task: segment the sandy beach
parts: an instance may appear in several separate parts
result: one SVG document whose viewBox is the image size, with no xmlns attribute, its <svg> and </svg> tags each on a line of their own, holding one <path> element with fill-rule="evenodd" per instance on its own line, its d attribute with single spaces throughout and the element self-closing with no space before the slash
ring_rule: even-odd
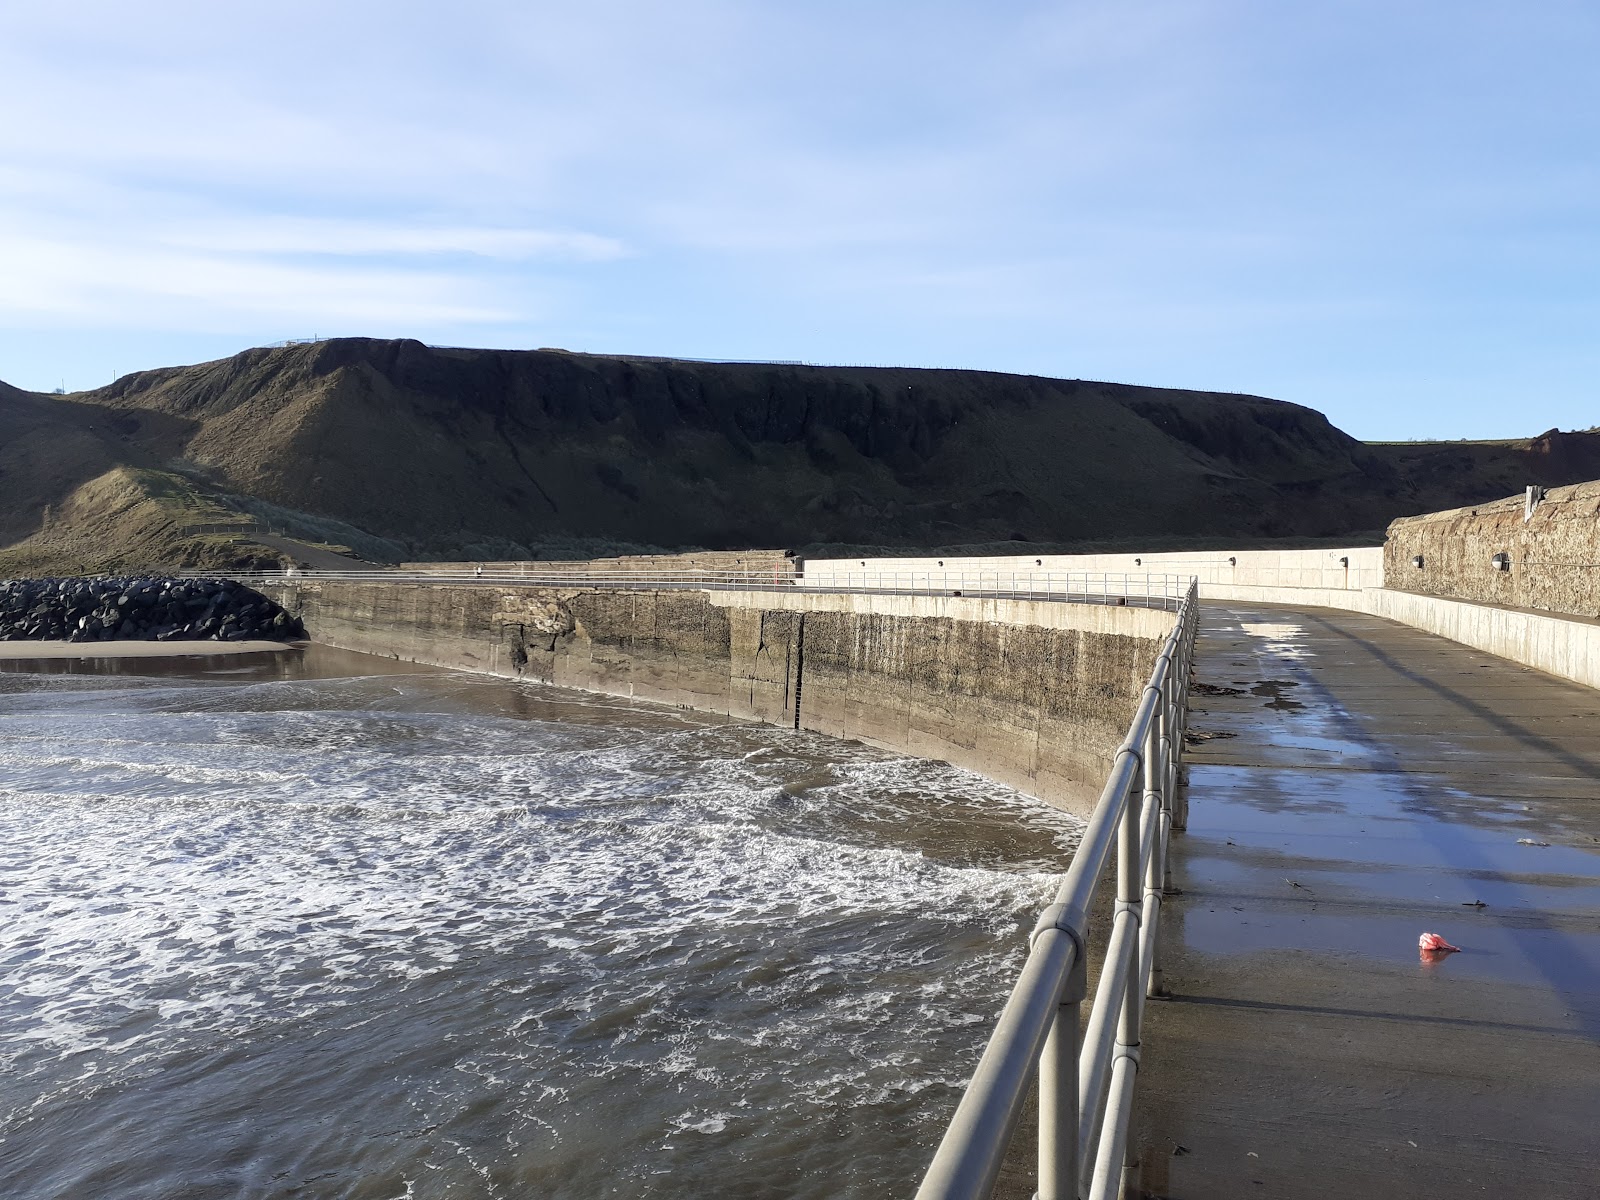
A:
<svg viewBox="0 0 1600 1200">
<path fill-rule="evenodd" d="M 32 641 L 0 642 L 0 661 L 15 661 L 49 659 L 85 659 L 234 656 L 247 654 L 276 653 L 298 648 L 305 644 L 263 640 L 219 641 L 204 640 L 180 641 L 127 640 L 114 642 L 74 643 L 59 641 Z"/>
</svg>

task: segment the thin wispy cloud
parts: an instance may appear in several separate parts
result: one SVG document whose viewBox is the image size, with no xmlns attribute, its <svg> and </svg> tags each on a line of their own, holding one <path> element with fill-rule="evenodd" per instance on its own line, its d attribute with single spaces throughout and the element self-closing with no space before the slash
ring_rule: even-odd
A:
<svg viewBox="0 0 1600 1200">
<path fill-rule="evenodd" d="M 620 240 L 591 234 L 521 229 L 384 225 L 347 220 L 289 219 L 271 217 L 257 220 L 241 219 L 153 231 L 153 240 L 176 247 L 259 255 L 382 256 L 439 256 L 464 255 L 510 261 L 545 259 L 585 262 L 612 261 L 627 253 Z"/>
<path fill-rule="evenodd" d="M 1307 8 L 1251 0 L 881 5 L 605 0 L 583 6 L 465 0 L 448 12 L 408 0 L 321 5 L 285 0 L 270 13 L 182 1 L 141 9 L 89 0 L 70 9 L 30 6 L 8 12 L 0 56 L 0 378 L 54 385 L 64 368 L 54 348 L 72 336 L 73 367 L 96 371 L 93 330 L 147 330 L 171 348 L 191 329 L 208 357 L 223 331 L 247 345 L 307 330 L 468 343 L 977 367 L 1260 392 L 1316 405 L 1355 431 L 1403 435 L 1438 407 L 1466 433 L 1518 432 L 1499 399 L 1515 388 L 1538 395 L 1539 425 L 1583 423 L 1600 348 L 1571 340 L 1600 310 L 1600 167 L 1581 148 L 1600 143 L 1600 23 L 1588 7 L 1564 2 L 1517 14 L 1483 0 L 1399 9 L 1364 0 Z"/>
<path fill-rule="evenodd" d="M 211 255 L 80 240 L 12 239 L 0 235 L 0 313 L 13 319 L 51 324 L 90 322 L 110 329 L 183 327 L 205 332 L 231 331 L 250 321 L 292 321 L 295 326 L 364 321 L 455 324 L 503 323 L 517 315 L 514 309 L 487 306 L 482 282 L 467 276 L 407 269 L 339 266 L 323 267 L 257 260 L 237 255 Z"/>
</svg>

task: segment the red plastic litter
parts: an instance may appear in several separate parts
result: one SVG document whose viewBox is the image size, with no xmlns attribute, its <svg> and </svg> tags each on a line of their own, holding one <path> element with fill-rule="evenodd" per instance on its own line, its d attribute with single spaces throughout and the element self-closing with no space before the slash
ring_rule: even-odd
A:
<svg viewBox="0 0 1600 1200">
<path fill-rule="evenodd" d="M 1424 931 L 1419 938 L 1419 949 L 1423 952 L 1445 953 L 1454 952 L 1459 952 L 1460 948 L 1451 944 L 1438 934 Z"/>
</svg>

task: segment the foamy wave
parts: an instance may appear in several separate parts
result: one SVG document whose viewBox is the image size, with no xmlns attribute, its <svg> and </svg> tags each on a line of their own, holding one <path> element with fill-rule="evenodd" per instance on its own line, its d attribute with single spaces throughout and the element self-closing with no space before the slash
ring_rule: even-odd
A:
<svg viewBox="0 0 1600 1200">
<path fill-rule="evenodd" d="M 0 1001 L 0 1047 L 15 1090 L 70 1108 L 91 1073 L 110 1094 L 196 1048 L 375 1037 L 415 1027 L 417 1062 L 400 1093 L 419 1128 L 449 1130 L 483 1112 L 576 1195 L 593 1194 L 591 1167 L 561 1148 L 589 1144 L 573 1115 L 633 1100 L 643 1106 L 623 1141 L 636 1156 L 748 1133 L 750 1114 L 780 1112 L 781 1139 L 804 1137 L 811 1113 L 861 1106 L 900 1113 L 959 1086 L 1020 960 L 1025 931 L 1082 828 L 1072 818 L 963 772 L 793 732 L 686 720 L 504 684 L 410 681 L 405 695 L 384 679 L 317 681 L 16 690 L 0 695 L 0 870 L 7 883 L 0 960 L 14 989 Z M 422 1164 L 447 1175 L 461 1159 L 480 1194 L 520 1194 L 500 1165 L 508 1152 L 441 1133 Z M 501 715 L 527 704 L 548 715 L 532 720 Z M 619 1179 L 641 1169 L 632 1158 L 610 1170 Z M 372 1105 L 394 1090 L 374 1077 Z"/>
</svg>

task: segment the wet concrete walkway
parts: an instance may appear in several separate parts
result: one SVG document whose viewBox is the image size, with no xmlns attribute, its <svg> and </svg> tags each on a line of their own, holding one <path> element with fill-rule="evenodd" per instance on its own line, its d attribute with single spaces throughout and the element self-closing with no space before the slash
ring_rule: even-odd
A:
<svg viewBox="0 0 1600 1200">
<path fill-rule="evenodd" d="M 1174 837 L 1176 897 L 1165 910 L 1169 1000 L 1148 1005 L 1137 1133 L 1142 1194 L 1179 1200 L 1249 1197 L 1600 1197 L 1600 694 L 1382 619 L 1331 610 L 1211 603 L 1204 607 L 1194 703 L 1189 832 Z M 1416 942 L 1423 930 L 1440 933 L 1463 952 L 1423 963 Z"/>
</svg>

